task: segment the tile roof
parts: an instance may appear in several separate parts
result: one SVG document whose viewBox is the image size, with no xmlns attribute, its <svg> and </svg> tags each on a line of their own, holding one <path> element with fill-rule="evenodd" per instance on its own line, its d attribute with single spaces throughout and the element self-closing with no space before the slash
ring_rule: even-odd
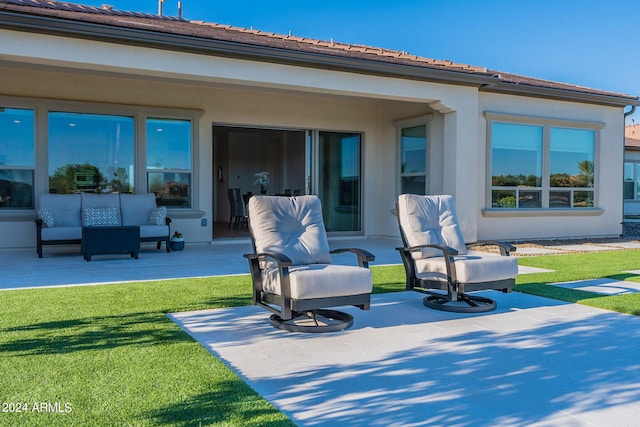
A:
<svg viewBox="0 0 640 427">
<path fill-rule="evenodd" d="M 625 147 L 634 150 L 640 150 L 640 124 L 636 124 L 632 120 L 633 124 L 625 126 Z"/>
<path fill-rule="evenodd" d="M 591 95 L 614 99 L 616 105 L 627 101 L 632 104 L 640 105 L 638 97 L 568 84 L 533 78 L 445 60 L 439 60 L 411 54 L 404 51 L 389 50 L 365 45 L 349 44 L 274 33 L 219 24 L 144 13 L 116 10 L 109 6 L 97 7 L 46 0 L 0 0 L 0 11 L 5 10 L 41 16 L 98 24 L 135 30 L 150 31 L 159 33 L 259 47 L 283 51 L 307 53 L 329 58 L 366 61 L 361 70 L 376 63 L 393 64 L 422 69 L 441 71 L 471 79 L 475 76 L 493 80 L 483 90 L 527 92 L 531 88 L 561 93 Z"/>
</svg>

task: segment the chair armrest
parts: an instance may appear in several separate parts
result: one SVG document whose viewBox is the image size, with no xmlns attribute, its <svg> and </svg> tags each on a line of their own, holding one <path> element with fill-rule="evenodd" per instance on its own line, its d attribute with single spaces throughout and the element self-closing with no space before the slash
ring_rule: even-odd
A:
<svg viewBox="0 0 640 427">
<path fill-rule="evenodd" d="M 505 242 L 486 240 L 482 241 L 478 241 L 465 244 L 469 247 L 477 246 L 482 245 L 494 245 L 499 247 L 500 252 L 502 256 L 509 256 L 510 252 L 514 252 L 518 249 L 515 246 Z"/>
<path fill-rule="evenodd" d="M 42 228 L 43 226 L 43 220 L 40 218 L 35 218 L 34 221 L 36 225 L 38 228 Z"/>
<path fill-rule="evenodd" d="M 445 245 L 431 244 L 427 244 L 423 245 L 419 245 L 410 247 L 405 247 L 395 248 L 398 250 L 405 250 L 411 252 L 419 250 L 423 248 L 434 248 L 438 249 L 442 251 L 444 256 L 453 256 L 458 255 L 458 251 L 455 249 Z"/>
<path fill-rule="evenodd" d="M 336 254 L 348 252 L 353 253 L 357 256 L 359 267 L 368 267 L 368 262 L 371 262 L 375 260 L 375 256 L 371 253 L 363 249 L 355 248 L 340 248 L 329 251 L 332 254 Z"/>
<path fill-rule="evenodd" d="M 248 254 L 244 254 L 244 257 L 250 260 L 258 260 L 262 258 L 270 258 L 276 261 L 277 264 L 280 268 L 284 267 L 288 267 L 292 265 L 292 260 L 285 255 L 277 252 L 271 253 L 264 253 L 254 254 L 256 253 Z"/>
<path fill-rule="evenodd" d="M 170 217 L 165 217 L 165 225 L 167 225 L 171 224 L 172 220 Z"/>
</svg>

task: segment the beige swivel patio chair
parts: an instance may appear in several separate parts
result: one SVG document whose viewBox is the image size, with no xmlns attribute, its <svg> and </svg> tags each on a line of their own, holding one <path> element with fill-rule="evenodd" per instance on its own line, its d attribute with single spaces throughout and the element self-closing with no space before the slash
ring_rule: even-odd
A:
<svg viewBox="0 0 640 427">
<path fill-rule="evenodd" d="M 350 314 L 330 309 L 339 306 L 352 305 L 364 310 L 369 309 L 372 286 L 372 276 L 367 264 L 375 257 L 364 250 L 347 248 L 330 251 L 323 221 L 320 199 L 316 196 L 283 197 L 279 196 L 252 196 L 248 204 L 249 226 L 254 253 L 244 255 L 248 259 L 253 283 L 253 303 L 272 312 L 270 320 L 273 327 L 298 332 L 326 332 L 346 329 L 352 325 L 354 319 Z M 331 264 L 331 253 L 352 252 L 357 256 L 358 266 Z"/>
<path fill-rule="evenodd" d="M 518 270 L 517 259 L 510 256 L 510 252 L 516 250 L 514 246 L 500 242 L 478 242 L 474 244 L 492 244 L 500 246 L 501 257 L 495 254 L 468 253 L 466 245 L 458 224 L 453 196 L 425 196 L 404 194 L 399 196 L 397 206 L 397 213 L 403 245 L 399 250 L 406 271 L 406 288 L 428 294 L 423 301 L 425 306 L 440 310 L 458 312 L 486 312 L 496 308 L 496 302 L 488 298 L 466 293 L 483 290 L 499 290 L 509 293 L 514 286 Z"/>
</svg>

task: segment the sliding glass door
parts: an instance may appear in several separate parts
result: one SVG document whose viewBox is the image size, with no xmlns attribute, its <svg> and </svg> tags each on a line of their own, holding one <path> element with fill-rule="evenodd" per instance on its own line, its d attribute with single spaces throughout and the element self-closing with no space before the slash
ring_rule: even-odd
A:
<svg viewBox="0 0 640 427">
<path fill-rule="evenodd" d="M 331 132 L 319 131 L 317 141 L 317 194 L 322 201 L 325 226 L 328 232 L 361 232 L 361 135 L 357 133 Z"/>
</svg>

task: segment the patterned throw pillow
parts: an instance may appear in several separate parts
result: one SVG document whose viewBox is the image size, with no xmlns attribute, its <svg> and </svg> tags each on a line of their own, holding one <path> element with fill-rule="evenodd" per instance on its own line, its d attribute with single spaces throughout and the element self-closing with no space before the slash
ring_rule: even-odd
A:
<svg viewBox="0 0 640 427">
<path fill-rule="evenodd" d="M 153 209 L 152 210 L 149 219 L 148 223 L 152 225 L 165 225 L 165 221 L 167 210 L 166 212 L 166 207 L 162 206 L 163 207 L 157 207 Z"/>
<path fill-rule="evenodd" d="M 120 226 L 120 213 L 118 208 L 84 208 L 82 211 L 82 227 L 101 226 Z"/>
<path fill-rule="evenodd" d="M 50 211 L 46 208 L 39 208 L 38 211 L 39 218 L 42 220 L 46 227 L 54 227 L 55 225 L 55 221 L 53 216 Z"/>
</svg>

